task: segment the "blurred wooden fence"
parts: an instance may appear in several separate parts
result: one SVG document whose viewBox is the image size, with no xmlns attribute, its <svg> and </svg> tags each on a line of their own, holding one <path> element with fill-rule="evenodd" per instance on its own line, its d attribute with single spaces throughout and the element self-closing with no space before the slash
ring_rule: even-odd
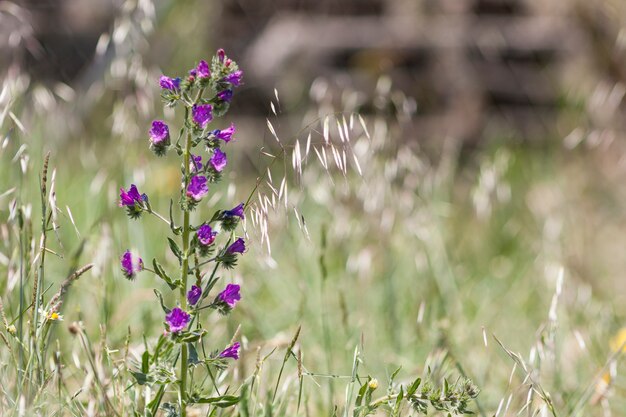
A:
<svg viewBox="0 0 626 417">
<path fill-rule="evenodd" d="M 377 77 L 383 74 L 391 75 L 394 87 L 417 100 L 417 114 L 410 129 L 417 137 L 440 138 L 448 136 L 471 142 L 487 135 L 512 135 L 525 138 L 540 138 L 551 132 L 563 89 L 561 78 L 563 68 L 576 62 L 578 56 L 589 49 L 588 39 L 572 16 L 543 13 L 522 0 L 494 1 L 480 0 L 404 1 L 400 0 L 316 1 L 274 1 L 271 8 L 263 7 L 261 2 L 226 0 L 224 11 L 224 36 L 220 41 L 245 58 L 244 65 L 254 85 L 266 87 L 263 94 L 256 93 L 249 101 L 255 107 L 260 106 L 259 100 L 270 100 L 274 86 L 284 77 L 291 78 L 290 72 L 299 72 L 304 87 L 319 74 L 344 80 L 350 73 L 350 87 L 367 93 L 369 103 L 374 100 L 373 86 Z M 368 111 L 367 103 L 360 110 Z"/>
<path fill-rule="evenodd" d="M 626 7 L 619 7 L 621 0 L 598 2 L 577 0 L 222 0 L 210 43 L 222 46 L 241 63 L 246 72 L 246 85 L 236 106 L 236 110 L 254 117 L 265 117 L 275 85 L 288 102 L 295 103 L 307 101 L 311 84 L 316 77 L 323 77 L 339 97 L 346 89 L 362 92 L 358 110 L 364 113 L 377 111 L 375 85 L 380 76 L 389 75 L 394 88 L 416 101 L 416 116 L 406 121 L 407 139 L 454 137 L 472 144 L 483 137 L 510 136 L 527 139 L 543 138 L 554 133 L 557 120 L 569 91 L 576 88 L 567 77 L 582 64 L 595 73 L 595 82 L 604 82 L 610 93 L 620 92 L 626 84 Z M 115 16 L 113 0 L 84 0 L 78 3 L 67 0 L 24 0 L 22 10 L 0 1 L 0 70 L 18 57 L 26 70 L 37 78 L 72 82 L 93 54 L 97 40 Z M 610 122 L 624 128 L 625 102 L 620 97 Z M 605 108 L 598 104 L 596 112 L 601 123 L 607 123 Z M 95 10 L 95 17 L 84 18 L 70 3 L 81 5 L 83 15 Z M 16 48 L 16 38 L 26 40 Z"/>
</svg>

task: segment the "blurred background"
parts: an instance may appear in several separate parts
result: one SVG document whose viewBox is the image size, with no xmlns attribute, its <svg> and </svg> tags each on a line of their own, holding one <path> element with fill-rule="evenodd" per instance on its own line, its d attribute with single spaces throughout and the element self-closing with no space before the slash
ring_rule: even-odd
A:
<svg viewBox="0 0 626 417">
<path fill-rule="evenodd" d="M 483 390 L 483 408 L 493 414 L 510 394 L 511 416 L 527 401 L 523 375 L 515 382 L 509 378 L 513 364 L 491 337 L 492 333 L 514 350 L 522 352 L 565 413 L 583 410 L 589 415 L 619 415 L 626 407 L 626 381 L 614 366 L 608 385 L 593 401 L 577 401 L 596 389 L 596 377 L 616 348 L 615 336 L 626 323 L 626 6 L 623 0 L 235 0 L 178 2 L 163 0 L 0 0 L 0 61 L 3 146 L 0 177 L 0 216 L 7 222 L 14 200 L 37 202 L 36 182 L 43 154 L 51 149 L 62 225 L 56 248 L 67 256 L 53 260 L 62 278 L 72 253 L 97 264 L 90 277 L 82 278 L 73 297 L 65 317 L 106 324 L 111 345 L 122 342 L 129 324 L 143 330 L 161 326 L 149 283 L 128 284 L 117 269 L 118 253 L 131 246 L 147 257 L 167 256 L 156 225 L 129 224 L 116 206 L 118 188 L 135 181 L 155 201 L 168 198 L 179 186 L 179 171 L 172 159 L 154 160 L 147 150 L 147 131 L 152 118 L 178 119 L 176 114 L 161 109 L 157 81 L 160 74 L 180 75 L 222 46 L 244 71 L 244 84 L 236 94 L 226 121 L 237 123 L 238 141 L 233 144 L 229 177 L 209 203 L 226 206 L 245 199 L 270 161 L 259 150 L 275 155 L 286 147 L 286 162 L 272 166 L 273 181 L 261 194 L 247 231 L 253 244 L 240 269 L 224 278 L 244 284 L 242 307 L 229 318 L 229 330 L 214 337 L 226 340 L 240 323 L 250 361 L 241 363 L 242 378 L 253 365 L 257 345 L 265 351 L 288 342 L 297 325 L 302 325 L 301 347 L 307 368 L 339 374 L 349 374 L 354 346 L 363 342 L 368 370 L 384 379 L 398 364 L 413 373 L 441 365 L 464 370 Z M 8 236 L 1 251 L 3 297 L 9 298 L 16 285 L 13 246 Z M 348 150 L 348 163 L 322 157 L 324 121 L 329 118 L 336 152 Z M 324 407 L 342 393 L 341 382 L 325 381 L 312 403 Z M 313 132 L 313 150 L 303 169 L 290 168 L 292 151 L 305 143 Z M 289 200 L 276 192 L 283 177 L 291 188 Z M 279 145 L 268 129 L 268 120 L 278 133 Z M 563 276 L 563 293 L 553 297 Z"/>
<path fill-rule="evenodd" d="M 133 64 L 179 72 L 187 62 L 221 45 L 246 68 L 247 84 L 236 111 L 250 117 L 264 117 L 275 87 L 280 91 L 287 110 L 301 109 L 308 104 L 311 83 L 322 78 L 340 99 L 348 91 L 359 92 L 354 105 L 363 114 L 371 113 L 376 105 L 374 87 L 381 74 L 389 77 L 394 87 L 411 99 L 408 110 L 415 114 L 405 128 L 407 142 L 450 136 L 473 147 L 489 138 L 505 136 L 515 140 L 535 141 L 567 136 L 581 122 L 578 117 L 568 118 L 562 110 L 588 110 L 589 124 L 615 136 L 624 126 L 621 101 L 625 73 L 624 62 L 623 1 L 609 0 L 594 4 L 573 0 L 473 0 L 245 1 L 189 2 L 183 5 L 172 1 L 144 2 L 134 6 L 120 0 L 28 0 L 3 3 L 0 62 L 5 69 L 15 64 L 35 82 L 53 87 L 61 82 L 83 92 L 110 72 L 113 77 L 133 68 L 122 68 L 121 57 L 135 54 Z"/>
</svg>

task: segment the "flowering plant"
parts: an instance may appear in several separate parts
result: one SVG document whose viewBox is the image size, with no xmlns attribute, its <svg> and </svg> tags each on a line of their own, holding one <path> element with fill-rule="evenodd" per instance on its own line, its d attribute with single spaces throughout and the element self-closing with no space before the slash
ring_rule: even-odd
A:
<svg viewBox="0 0 626 417">
<path fill-rule="evenodd" d="M 150 150 L 160 157 L 174 150 L 181 159 L 181 187 L 178 199 L 181 219 L 177 224 L 174 219 L 173 201 L 170 201 L 169 220 L 154 210 L 147 195 L 141 193 L 133 183 L 128 190 L 121 188 L 119 206 L 125 208 L 129 217 L 134 220 L 140 219 L 143 214 L 154 215 L 169 226 L 172 237 L 168 237 L 169 248 L 178 260 L 179 269 L 176 275 L 171 274 L 154 258 L 150 269 L 138 254 L 127 251 L 120 258 L 121 269 L 126 278 L 133 281 L 141 271 L 151 272 L 164 281 L 171 290 L 178 293 L 178 300 L 175 306 L 166 306 L 160 292 L 155 289 L 163 310 L 164 330 L 154 348 L 143 353 L 141 365 L 132 374 L 138 385 L 158 386 L 155 396 L 145 399 L 146 408 L 143 414 L 154 416 L 161 407 L 170 416 L 186 416 L 188 404 L 209 404 L 215 407 L 228 407 L 238 403 L 239 397 L 231 395 L 209 396 L 202 382 L 193 381 L 192 375 L 195 367 L 202 366 L 213 381 L 213 371 L 220 371 L 228 366 L 228 361 L 240 359 L 240 343 L 235 342 L 210 352 L 205 349 L 205 336 L 207 332 L 201 325 L 201 314 L 211 309 L 225 315 L 231 312 L 241 298 L 239 285 L 229 284 L 211 299 L 209 295 L 220 278 L 215 275 L 220 267 L 232 269 L 246 249 L 245 240 L 233 234 L 245 216 L 245 205 L 241 203 L 232 209 L 216 211 L 212 217 L 193 224 L 191 214 L 203 202 L 210 191 L 210 185 L 220 181 L 228 162 L 227 155 L 223 147 L 234 139 L 235 129 L 234 123 L 222 130 L 209 128 L 214 119 L 226 114 L 233 95 L 233 88 L 241 84 L 242 74 L 237 65 L 220 48 L 209 64 L 202 60 L 185 78 L 162 76 L 159 81 L 165 106 L 182 108 L 184 112 L 184 123 L 175 144 L 170 136 L 170 127 L 162 120 L 154 120 L 148 132 Z M 178 398 L 176 403 L 162 402 L 168 386 L 177 386 Z M 203 274 L 201 267 L 213 263 L 212 273 Z M 150 390 L 146 390 L 146 396 L 150 396 Z"/>
</svg>

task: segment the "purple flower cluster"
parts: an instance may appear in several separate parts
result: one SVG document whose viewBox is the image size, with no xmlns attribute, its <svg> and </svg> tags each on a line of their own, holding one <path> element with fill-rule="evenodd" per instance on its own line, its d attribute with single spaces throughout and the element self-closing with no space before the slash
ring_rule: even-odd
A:
<svg viewBox="0 0 626 417">
<path fill-rule="evenodd" d="M 214 242 L 217 232 L 214 232 L 209 224 L 204 224 L 198 229 L 197 234 L 198 240 L 202 246 L 206 246 L 210 245 Z"/>
<path fill-rule="evenodd" d="M 196 69 L 197 73 L 197 77 L 201 79 L 208 78 L 210 78 L 211 75 L 208 63 L 206 61 L 202 60 L 201 60 L 198 65 Z"/>
<path fill-rule="evenodd" d="M 239 238 L 229 246 L 225 251 L 229 254 L 237 254 L 235 253 L 243 254 L 246 249 L 245 243 L 243 239 Z"/>
<path fill-rule="evenodd" d="M 180 89 L 180 87 L 181 79 L 177 77 L 178 78 L 173 78 L 162 75 L 159 80 L 159 84 L 162 89 L 164 90 L 168 90 L 175 91 Z"/>
<path fill-rule="evenodd" d="M 226 129 L 220 130 L 215 130 L 211 133 L 218 139 L 220 139 L 227 143 L 233 140 L 233 136 L 235 132 L 235 126 L 232 122 L 230 126 L 230 127 Z"/>
<path fill-rule="evenodd" d="M 231 231 L 235 229 L 241 220 L 245 219 L 245 215 L 244 213 L 245 207 L 244 203 L 240 203 L 240 204 L 233 208 L 229 210 L 225 210 L 220 213 L 219 219 L 224 230 Z"/>
<path fill-rule="evenodd" d="M 166 315 L 165 319 L 171 333 L 178 333 L 185 329 L 190 321 L 190 315 L 179 307 L 175 307 Z"/>
<path fill-rule="evenodd" d="M 218 148 L 217 147 L 214 151 L 213 155 L 209 161 L 212 167 L 216 172 L 220 172 L 226 167 L 227 163 L 227 155 Z"/>
<path fill-rule="evenodd" d="M 193 285 L 192 285 L 191 289 L 187 293 L 187 299 L 189 304 L 193 306 L 194 305 L 199 301 L 202 294 L 202 290 L 199 286 Z"/>
<path fill-rule="evenodd" d="M 225 102 L 230 102 L 232 98 L 233 94 L 233 90 L 229 89 L 221 91 L 217 94 L 217 98 L 222 101 Z"/>
<path fill-rule="evenodd" d="M 147 194 L 140 194 L 137 188 L 134 184 L 132 184 L 127 192 L 124 188 L 120 188 L 120 200 L 118 204 L 121 207 L 125 207 L 130 218 L 136 219 L 140 217 L 141 214 L 144 209 L 144 205 L 148 200 Z"/>
<path fill-rule="evenodd" d="M 240 345 L 239 341 L 234 343 L 234 344 L 228 347 L 222 351 L 219 355 L 219 357 L 224 358 L 231 358 L 235 360 L 239 360 Z"/>
<path fill-rule="evenodd" d="M 228 83 L 229 83 L 234 86 L 240 86 L 243 73 L 239 70 L 233 72 L 226 76 L 223 80 Z"/>
<path fill-rule="evenodd" d="M 194 175 L 191 179 L 187 187 L 186 195 L 190 198 L 196 202 L 200 201 L 204 196 L 208 194 L 207 178 L 201 175 Z"/>
<path fill-rule="evenodd" d="M 160 120 L 155 120 L 152 122 L 152 126 L 149 131 L 150 141 L 150 146 L 153 151 L 159 156 L 164 155 L 167 150 L 167 148 L 170 144 L 170 137 L 169 128 L 166 123 Z"/>
<path fill-rule="evenodd" d="M 230 210 L 223 211 L 223 215 L 229 217 L 239 217 L 240 219 L 244 219 L 244 203 L 240 203 L 239 205 Z"/>
<path fill-rule="evenodd" d="M 240 286 L 236 284 L 228 284 L 222 292 L 218 294 L 218 299 L 227 305 L 231 308 L 235 307 L 236 303 L 241 299 L 240 292 Z"/>
<path fill-rule="evenodd" d="M 145 194 L 141 195 L 135 185 L 132 184 L 127 192 L 124 188 L 120 188 L 120 200 L 119 205 L 120 207 L 125 206 L 135 206 L 136 204 L 140 204 L 146 199 Z"/>
<path fill-rule="evenodd" d="M 143 260 L 139 257 L 134 256 L 131 252 L 127 250 L 122 256 L 120 260 L 122 271 L 124 275 L 127 279 L 132 280 L 135 278 L 137 272 L 143 271 Z"/>
<path fill-rule="evenodd" d="M 152 126 L 149 132 L 150 140 L 153 145 L 160 145 L 165 143 L 169 144 L 170 138 L 169 129 L 167 125 L 164 121 L 159 120 L 155 120 L 152 122 Z"/>
<path fill-rule="evenodd" d="M 204 129 L 209 122 L 213 120 L 212 107 L 210 104 L 201 104 L 199 105 L 194 105 L 192 108 L 192 118 L 194 123 L 200 128 Z"/>
<path fill-rule="evenodd" d="M 217 309 L 221 314 L 225 315 L 229 314 L 236 305 L 241 299 L 240 286 L 236 284 L 228 284 L 215 298 L 210 307 Z"/>
<path fill-rule="evenodd" d="M 191 159 L 191 170 L 197 172 L 202 171 L 203 167 L 202 160 L 202 156 L 196 156 L 192 154 L 190 155 Z"/>
<path fill-rule="evenodd" d="M 196 343 L 204 333 L 190 324 L 207 308 L 212 308 L 223 314 L 229 313 L 241 300 L 241 286 L 236 284 L 227 284 L 217 295 L 211 294 L 211 299 L 207 299 L 219 277 L 205 274 L 201 269 L 205 264 L 213 262 L 217 266 L 231 269 L 235 266 L 239 256 L 246 251 L 246 243 L 243 238 L 237 238 L 222 246 L 216 244 L 217 234 L 230 236 L 245 215 L 245 204 L 241 203 L 229 210 L 220 210 L 198 227 L 190 223 L 190 214 L 209 193 L 209 183 L 218 183 L 229 162 L 224 146 L 235 139 L 236 128 L 233 123 L 223 129 L 208 128 L 214 117 L 221 117 L 229 110 L 234 88 L 242 84 L 243 73 L 221 48 L 212 60 L 200 60 L 184 79 L 161 75 L 158 81 L 161 89 L 161 98 L 167 107 L 183 106 L 185 110 L 184 125 L 180 132 L 174 130 L 178 139 L 174 145 L 169 127 L 165 120 L 153 119 L 147 131 L 150 149 L 158 156 L 164 155 L 171 148 L 184 160 L 180 208 L 183 213 L 183 222 L 175 221 L 171 203 L 169 220 L 154 210 L 146 194 L 141 193 L 134 183 L 128 189 L 120 188 L 119 206 L 125 208 L 131 218 L 137 218 L 144 212 L 168 223 L 174 235 L 182 237 L 183 251 L 175 240 L 167 238 L 171 251 L 178 258 L 182 279 L 172 279 L 164 267 L 155 258 L 152 263 L 154 270 L 144 266 L 143 259 L 127 249 L 119 259 L 122 274 L 129 280 L 135 279 L 138 273 L 145 270 L 153 273 L 164 281 L 172 290 L 181 292 L 176 306 L 170 310 L 161 298 L 162 306 L 166 313 L 164 319 L 165 335 L 170 335 L 173 343 L 181 344 Z M 212 354 L 212 360 L 231 359 L 237 360 L 240 356 L 241 344 L 236 341 L 220 352 Z M 190 153 L 202 144 L 208 153 L 200 155 Z M 188 361 L 181 361 L 181 375 L 187 375 Z M 184 406 L 187 393 L 183 392 L 178 406 Z M 188 281 L 195 276 L 195 281 L 189 288 Z"/>
</svg>

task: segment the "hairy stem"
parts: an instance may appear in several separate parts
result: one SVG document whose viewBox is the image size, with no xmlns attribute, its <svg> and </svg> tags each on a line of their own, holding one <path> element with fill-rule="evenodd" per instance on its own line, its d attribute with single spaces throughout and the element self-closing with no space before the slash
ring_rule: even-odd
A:
<svg viewBox="0 0 626 417">
<path fill-rule="evenodd" d="M 187 303 L 186 294 L 189 265 L 189 247 L 190 225 L 190 211 L 186 206 L 183 212 L 182 249 L 183 254 L 181 270 L 181 279 L 182 283 L 181 290 L 181 302 L 185 311 L 187 308 Z M 186 343 L 182 343 L 181 348 L 180 379 L 179 404 L 180 406 L 181 417 L 186 417 L 187 392 L 186 394 L 188 367 L 188 348 Z M 184 164 L 183 198 L 185 198 L 185 194 L 189 181 L 190 152 L 191 144 L 191 134 L 188 130 L 183 156 Z"/>
</svg>

